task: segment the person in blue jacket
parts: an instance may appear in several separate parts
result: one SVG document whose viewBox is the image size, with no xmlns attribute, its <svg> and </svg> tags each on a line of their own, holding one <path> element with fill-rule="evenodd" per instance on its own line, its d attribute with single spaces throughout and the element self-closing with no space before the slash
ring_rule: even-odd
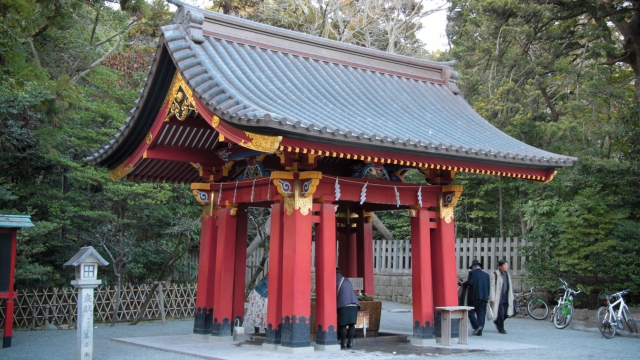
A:
<svg viewBox="0 0 640 360">
<path fill-rule="evenodd" d="M 474 259 L 470 267 L 471 271 L 469 272 L 468 279 L 461 285 L 467 289 L 467 305 L 474 307 L 474 310 L 469 311 L 469 317 L 473 330 L 473 335 L 482 336 L 482 331 L 484 327 L 486 312 L 490 289 L 490 278 L 488 274 L 482 270 L 482 264 L 476 259 Z"/>
<path fill-rule="evenodd" d="M 336 268 L 337 303 L 338 337 L 342 349 L 352 348 L 355 335 L 355 326 L 357 319 L 357 315 L 360 305 L 350 280 L 344 277 L 341 273 L 339 268 Z"/>
</svg>

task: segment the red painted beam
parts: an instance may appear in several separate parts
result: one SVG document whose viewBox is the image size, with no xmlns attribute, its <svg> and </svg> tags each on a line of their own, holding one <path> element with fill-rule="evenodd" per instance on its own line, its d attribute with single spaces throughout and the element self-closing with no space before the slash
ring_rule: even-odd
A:
<svg viewBox="0 0 640 360">
<path fill-rule="evenodd" d="M 151 159 L 175 161 L 200 163 L 201 164 L 208 164 L 223 163 L 213 151 L 206 151 L 194 149 L 172 147 L 168 146 L 156 146 L 145 151 L 143 155 L 143 159 Z"/>
<path fill-rule="evenodd" d="M 341 193 L 340 201 L 360 202 L 360 196 L 363 185 L 368 182 L 366 194 L 366 204 L 386 204 L 392 206 L 396 205 L 396 196 L 394 186 L 399 194 L 401 206 L 413 206 L 418 204 L 418 190 L 421 188 L 423 207 L 438 205 L 438 196 L 441 186 L 434 186 L 387 182 L 383 181 L 352 178 L 339 178 Z M 231 203 L 251 203 L 251 187 L 254 191 L 253 202 L 272 201 L 276 193 L 275 187 L 270 178 L 257 178 L 254 187 L 253 179 L 242 180 L 237 182 L 226 182 L 222 184 L 222 190 L 221 205 L 227 201 Z M 335 178 L 324 176 L 317 187 L 314 197 L 335 197 Z M 218 193 L 220 189 L 220 183 L 211 184 L 210 189 Z"/>
<path fill-rule="evenodd" d="M 412 163 L 435 164 L 459 168 L 463 168 L 519 174 L 527 175 L 549 177 L 554 171 L 556 167 L 550 166 L 542 169 L 528 168 L 536 163 L 519 165 L 516 164 L 512 165 L 506 165 L 483 162 L 484 158 L 478 156 L 477 161 L 469 161 L 423 155 L 417 155 L 405 153 L 386 151 L 367 149 L 362 148 L 323 143 L 286 138 L 284 138 L 279 145 L 287 151 L 290 146 L 294 152 L 296 147 L 300 151 L 305 151 L 302 149 L 317 150 L 323 151 L 338 157 L 340 153 L 362 156 L 366 159 L 375 160 L 373 158 L 398 160 L 398 163 L 403 160 L 408 167 L 416 166 Z"/>
<path fill-rule="evenodd" d="M 125 162 L 125 168 L 135 167 L 138 163 L 143 157 L 144 151 L 150 147 L 153 142 L 157 139 L 157 136 L 164 123 L 165 118 L 169 107 L 168 101 L 161 109 L 158 113 L 149 132 L 152 136 L 153 140 L 151 143 L 147 143 L 146 140 L 140 143 L 134 152 L 129 157 Z"/>
</svg>

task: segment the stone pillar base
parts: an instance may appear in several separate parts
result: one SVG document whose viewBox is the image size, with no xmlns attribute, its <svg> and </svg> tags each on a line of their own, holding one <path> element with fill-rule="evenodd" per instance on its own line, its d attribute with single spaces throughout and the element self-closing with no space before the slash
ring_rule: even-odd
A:
<svg viewBox="0 0 640 360">
<path fill-rule="evenodd" d="M 279 346 L 278 344 L 263 343 L 262 346 L 263 349 L 271 351 L 277 351 L 277 350 Z"/>
<path fill-rule="evenodd" d="M 206 341 L 210 341 L 209 340 L 211 337 L 211 335 L 207 334 L 196 334 L 192 333 L 191 335 L 190 333 L 190 337 L 194 339 Z"/>
<path fill-rule="evenodd" d="M 436 339 L 417 339 L 413 337 L 409 337 L 410 342 L 412 345 L 421 346 L 426 346 L 435 345 L 436 343 Z"/>
<path fill-rule="evenodd" d="M 455 337 L 457 338 L 452 337 L 451 340 L 451 344 L 458 343 L 459 339 L 459 338 Z M 437 337 L 435 338 L 436 342 L 436 343 L 440 344 L 442 340 L 442 338 L 441 337 Z"/>
<path fill-rule="evenodd" d="M 339 344 L 329 345 L 320 345 L 313 343 L 313 348 L 317 351 L 331 352 L 336 351 L 340 351 L 340 346 Z"/>
<path fill-rule="evenodd" d="M 233 336 L 215 336 L 211 335 L 210 337 L 209 335 L 209 341 L 216 342 L 224 342 L 229 343 L 233 342 Z"/>
<path fill-rule="evenodd" d="M 277 352 L 281 352 L 291 354 L 305 354 L 314 353 L 314 347 L 309 346 L 301 347 L 292 347 L 280 346 L 277 348 Z"/>
</svg>

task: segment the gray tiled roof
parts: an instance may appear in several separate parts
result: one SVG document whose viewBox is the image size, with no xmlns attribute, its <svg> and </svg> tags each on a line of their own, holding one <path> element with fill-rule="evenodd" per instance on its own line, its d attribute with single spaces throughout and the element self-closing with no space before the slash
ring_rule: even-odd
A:
<svg viewBox="0 0 640 360">
<path fill-rule="evenodd" d="M 476 113 L 460 94 L 455 83 L 457 76 L 449 64 L 418 60 L 318 38 L 190 7 L 183 5 L 177 18 L 179 23 L 162 27 L 163 40 L 161 46 L 165 46 L 175 65 L 196 96 L 223 120 L 252 132 L 282 135 L 286 137 L 352 146 L 498 164 L 550 169 L 574 164 L 578 158 L 551 153 L 526 144 L 502 132 Z M 103 152 L 94 155 L 93 162 L 99 162 L 114 149 L 108 145 Z M 115 145 L 122 141 L 116 134 Z"/>
</svg>

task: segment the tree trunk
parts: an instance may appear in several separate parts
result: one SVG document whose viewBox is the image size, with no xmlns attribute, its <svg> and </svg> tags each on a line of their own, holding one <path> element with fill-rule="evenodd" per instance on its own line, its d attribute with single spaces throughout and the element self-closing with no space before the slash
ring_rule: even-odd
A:
<svg viewBox="0 0 640 360">
<path fill-rule="evenodd" d="M 112 314 L 111 322 L 110 326 L 113 327 L 116 325 L 118 315 L 121 304 L 121 271 L 117 271 L 119 272 L 116 275 L 117 279 L 116 288 L 116 302 L 115 307 Z"/>
<path fill-rule="evenodd" d="M 142 319 L 151 300 L 156 291 L 158 286 L 158 282 L 157 282 L 153 284 L 153 285 L 146 295 L 144 300 L 140 308 L 138 313 L 135 318 L 130 324 L 131 325 L 135 325 Z"/>
<path fill-rule="evenodd" d="M 376 213 L 372 213 L 373 222 L 373 226 L 378 230 L 385 239 L 386 240 L 393 240 L 393 235 L 391 231 L 386 228 L 386 227 L 381 221 L 375 214 Z"/>
</svg>

